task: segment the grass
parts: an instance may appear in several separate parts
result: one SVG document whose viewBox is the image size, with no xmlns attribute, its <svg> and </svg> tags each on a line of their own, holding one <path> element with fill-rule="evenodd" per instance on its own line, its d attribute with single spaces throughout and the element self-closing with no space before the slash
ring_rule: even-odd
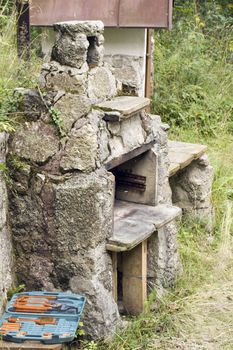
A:
<svg viewBox="0 0 233 350">
<path fill-rule="evenodd" d="M 33 49 L 30 63 L 24 61 L 17 56 L 16 41 L 16 17 L 14 13 L 10 16 L 4 16 L 7 8 L 7 1 L 0 0 L 0 27 L 1 31 L 0 38 L 0 131 L 12 131 L 16 126 L 14 122 L 14 118 L 18 107 L 18 100 L 16 95 L 14 92 L 17 87 L 24 87 L 28 88 L 36 86 L 38 77 L 38 72 L 41 65 L 41 60 L 36 55 Z"/>
</svg>

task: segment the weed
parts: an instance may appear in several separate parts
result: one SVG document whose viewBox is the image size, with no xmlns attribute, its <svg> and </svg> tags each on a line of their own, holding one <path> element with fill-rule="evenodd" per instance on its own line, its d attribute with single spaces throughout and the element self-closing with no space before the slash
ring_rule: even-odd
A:
<svg viewBox="0 0 233 350">
<path fill-rule="evenodd" d="M 53 122 L 56 126 L 58 130 L 60 137 L 64 137 L 66 134 L 64 130 L 64 121 L 62 117 L 61 116 L 61 112 L 57 109 L 53 107 L 51 107 L 50 109 L 49 107 L 49 112 L 53 121 Z"/>
<path fill-rule="evenodd" d="M 8 289 L 7 294 L 7 299 L 10 300 L 14 294 L 24 291 L 25 287 L 24 283 L 23 285 L 22 283 L 21 285 Z"/>
</svg>

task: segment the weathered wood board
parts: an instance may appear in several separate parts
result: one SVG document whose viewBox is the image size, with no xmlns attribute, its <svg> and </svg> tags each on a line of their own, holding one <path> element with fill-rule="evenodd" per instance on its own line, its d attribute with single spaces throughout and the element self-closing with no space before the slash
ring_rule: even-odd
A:
<svg viewBox="0 0 233 350">
<path fill-rule="evenodd" d="M 60 350 L 65 348 L 65 345 L 59 344 L 42 344 L 41 342 L 33 341 L 26 341 L 22 343 L 18 343 L 2 341 L 0 343 L 0 349 L 3 350 Z"/>
<path fill-rule="evenodd" d="M 144 241 L 133 249 L 124 253 L 123 256 L 123 279 L 122 283 L 123 289 L 123 305 L 125 310 L 131 315 L 138 315 L 144 311 L 144 306 L 147 296 L 147 241 Z"/>
<path fill-rule="evenodd" d="M 197 159 L 207 152 L 207 146 L 204 145 L 188 143 L 176 141 L 168 141 L 169 154 L 168 154 L 170 162 L 169 172 L 169 176 L 173 176 L 178 171 L 188 166 L 193 160 Z"/>
<path fill-rule="evenodd" d="M 116 201 L 114 212 L 114 223 L 113 236 L 109 238 L 106 246 L 108 250 L 118 252 L 130 250 L 148 238 L 158 229 L 173 220 L 181 214 L 181 209 L 167 204 L 155 206 L 151 206 L 123 201 Z"/>
</svg>

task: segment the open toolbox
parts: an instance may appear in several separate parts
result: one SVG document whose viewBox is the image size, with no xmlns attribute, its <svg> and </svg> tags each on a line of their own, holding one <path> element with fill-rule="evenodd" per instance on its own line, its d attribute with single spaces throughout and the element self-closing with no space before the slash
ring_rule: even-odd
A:
<svg viewBox="0 0 233 350">
<path fill-rule="evenodd" d="M 46 344 L 52 344 L 68 342 L 72 341 L 74 339 L 76 330 L 78 327 L 79 322 L 86 300 L 84 296 L 68 293 L 33 292 L 16 293 L 7 305 L 6 311 L 0 321 L 0 336 L 3 340 L 20 343 L 27 340 L 31 340 L 40 341 Z"/>
</svg>

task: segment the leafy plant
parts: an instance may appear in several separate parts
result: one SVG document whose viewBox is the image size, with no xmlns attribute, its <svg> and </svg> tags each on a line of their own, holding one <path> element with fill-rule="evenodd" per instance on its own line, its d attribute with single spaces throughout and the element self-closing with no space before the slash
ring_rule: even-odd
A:
<svg viewBox="0 0 233 350">
<path fill-rule="evenodd" d="M 53 107 L 52 106 L 49 110 L 51 117 L 54 123 L 57 127 L 59 132 L 60 137 L 64 137 L 66 134 L 64 130 L 64 121 L 62 117 L 61 116 L 61 112 L 57 109 Z"/>
<path fill-rule="evenodd" d="M 22 283 L 21 285 L 8 289 L 7 294 L 7 299 L 10 300 L 14 294 L 19 293 L 23 291 L 24 291 L 25 287 L 24 283 L 23 285 Z"/>
</svg>

